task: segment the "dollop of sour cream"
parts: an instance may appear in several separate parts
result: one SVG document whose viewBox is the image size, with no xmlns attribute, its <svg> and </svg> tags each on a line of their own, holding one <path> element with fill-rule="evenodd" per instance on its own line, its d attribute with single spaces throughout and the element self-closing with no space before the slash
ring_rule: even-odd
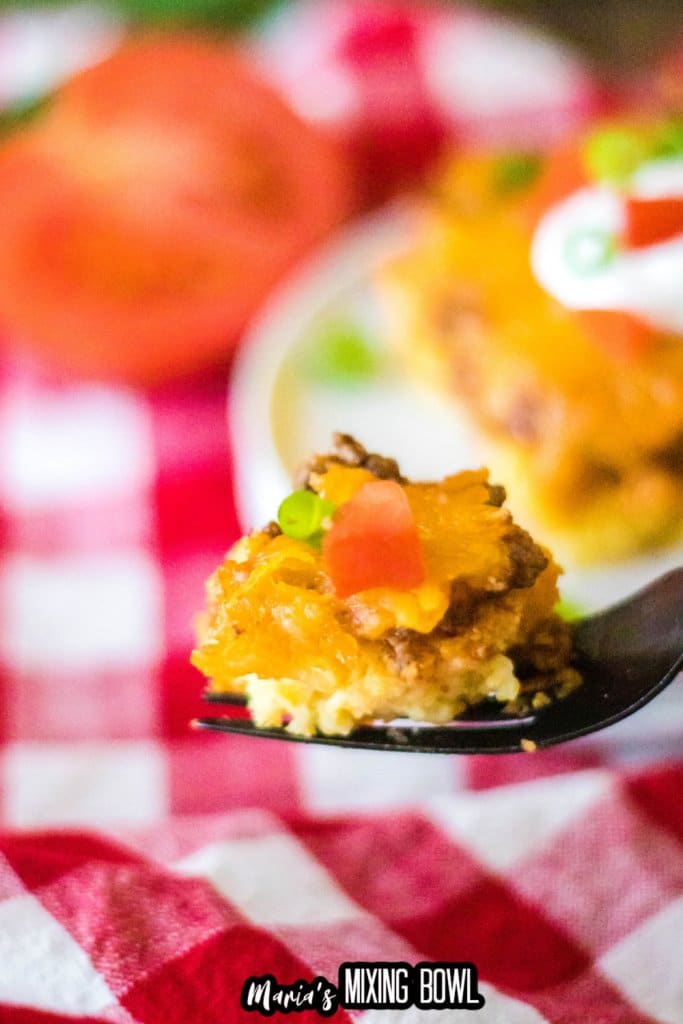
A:
<svg viewBox="0 0 683 1024">
<path fill-rule="evenodd" d="M 683 233 L 663 242 L 632 250 L 619 249 L 618 242 L 624 223 L 623 194 L 601 184 L 580 189 L 551 208 L 542 218 L 534 234 L 531 250 L 532 269 L 539 283 L 566 307 L 579 310 L 585 309 L 614 310 L 632 313 L 658 330 L 683 335 Z M 640 198 L 683 197 L 683 157 L 646 162 L 633 175 L 628 188 L 628 194 Z M 590 248 L 611 237 L 617 240 L 616 249 L 603 259 Z"/>
</svg>

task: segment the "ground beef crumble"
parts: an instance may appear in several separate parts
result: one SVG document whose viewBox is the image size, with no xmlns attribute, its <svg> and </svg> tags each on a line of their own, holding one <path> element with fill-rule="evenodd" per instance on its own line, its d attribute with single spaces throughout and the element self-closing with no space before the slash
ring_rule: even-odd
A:
<svg viewBox="0 0 683 1024">
<path fill-rule="evenodd" d="M 335 433 L 333 437 L 332 453 L 316 455 L 303 466 L 297 475 L 296 482 L 298 487 L 311 489 L 311 476 L 322 475 L 334 464 L 366 469 L 380 479 L 390 479 L 402 484 L 407 483 L 407 479 L 401 475 L 398 465 L 395 459 L 367 451 L 364 446 L 349 434 Z"/>
<path fill-rule="evenodd" d="M 537 545 L 528 532 L 513 523 L 507 538 L 511 562 L 511 576 L 509 582 L 510 588 L 523 588 L 532 586 L 541 572 L 547 567 L 549 559 L 546 553 Z"/>
</svg>

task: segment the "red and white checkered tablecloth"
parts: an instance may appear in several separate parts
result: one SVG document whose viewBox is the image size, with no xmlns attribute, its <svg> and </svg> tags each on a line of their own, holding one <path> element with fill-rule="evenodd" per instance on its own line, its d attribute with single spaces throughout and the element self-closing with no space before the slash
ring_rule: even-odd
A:
<svg viewBox="0 0 683 1024">
<path fill-rule="evenodd" d="M 224 373 L 149 393 L 95 383 L 59 383 L 32 367 L 6 361 L 0 372 L 0 689 L 3 755 L 0 764 L 0 820 L 10 826 L 44 826 L 54 823 L 153 824 L 172 814 L 214 812 L 257 803 L 272 808 L 336 810 L 408 802 L 434 790 L 445 792 L 485 783 L 488 770 L 498 772 L 499 758 L 471 760 L 397 756 L 378 760 L 327 749 L 279 744 L 255 747 L 250 739 L 190 733 L 187 722 L 202 711 L 202 677 L 188 662 L 193 642 L 192 619 L 204 602 L 204 582 L 239 532 L 233 501 Z M 517 776 L 580 761 L 593 765 L 605 760 L 599 746 L 589 744 L 572 757 L 561 752 L 532 760 L 503 758 Z M 357 764 L 356 781 L 348 773 Z"/>
<path fill-rule="evenodd" d="M 368 1011 L 352 1014 L 364 1021 L 442 1024 L 470 1019 L 495 1024 L 679 1024 L 683 1007 L 683 971 L 680 941 L 683 924 L 683 822 L 680 799 L 683 769 L 671 767 L 627 777 L 604 771 L 588 771 L 457 796 L 437 794 L 410 808 L 323 816 L 253 808 L 206 816 L 182 817 L 143 831 L 8 833 L 0 836 L 0 1019 L 13 1024 L 74 1021 L 223 1024 L 251 1019 L 237 1004 L 245 978 L 270 972 L 281 984 L 323 975 L 334 983 L 342 961 L 474 961 L 487 1005 L 480 1011 Z M 336 1020 L 349 1021 L 350 1013 L 339 1009 Z"/>
<path fill-rule="evenodd" d="M 334 982 L 341 961 L 472 961 L 487 1003 L 481 1011 L 337 1011 L 339 1023 L 352 1016 L 370 1024 L 683 1024 L 683 740 L 642 741 L 633 726 L 619 747 L 599 737 L 537 755 L 467 758 L 364 753 L 190 733 L 187 722 L 201 710 L 202 678 L 189 666 L 193 615 L 203 602 L 203 582 L 237 534 L 224 373 L 149 393 L 98 384 L 54 381 L 36 367 L 0 357 L 0 1024 L 233 1024 L 256 1020 L 238 1005 L 244 978 L 271 972 L 281 983 L 322 975 Z M 38 19 L 14 17 L 2 21 L 0 52 L 16 57 L 19 38 L 31 58 L 15 61 L 24 79 L 0 60 L 0 102 L 37 88 L 30 68 L 58 77 L 64 51 L 46 39 Z M 460 19 L 482 60 L 428 64 L 444 74 L 429 86 L 431 99 L 463 89 L 470 106 L 491 94 L 482 59 L 491 60 L 511 41 L 470 15 Z M 363 33 L 322 36 L 316 52 L 332 46 L 330 64 L 346 98 L 376 82 L 376 62 L 364 65 L 377 24 L 372 3 L 364 3 Z M 279 49 L 277 31 L 270 38 L 271 71 L 293 98 L 319 95 L 308 84 L 320 74 L 314 50 Z M 82 40 L 78 24 L 106 47 L 109 29 L 94 13 L 86 26 L 76 10 L 49 17 L 53 29 L 70 17 L 69 39 Z M 413 57 L 432 51 L 431 14 L 414 39 Z M 378 51 L 383 71 L 404 67 L 391 48 Z M 379 146 L 389 138 L 381 118 L 373 139 Z M 466 127 L 487 132 L 480 110 Z M 368 124 L 349 121 L 365 145 Z M 80 64 L 80 41 L 67 61 Z M 307 1011 L 301 1024 L 320 1019 Z"/>
<path fill-rule="evenodd" d="M 411 1024 L 477 1019 L 491 1024 L 680 1024 L 683 1019 L 683 762 L 654 768 L 614 766 L 599 743 L 578 743 L 544 755 L 474 758 L 373 754 L 189 733 L 187 721 L 200 710 L 201 677 L 188 665 L 192 615 L 202 602 L 203 581 L 238 531 L 233 504 L 223 374 L 149 394 L 88 383 L 58 384 L 30 367 L 4 364 L 0 381 L 0 600 L 2 705 L 0 879 L 0 1021 L 225 1022 L 254 1019 L 238 1006 L 242 983 L 248 975 L 271 973 L 282 983 L 322 975 L 334 980 L 341 961 L 470 960 L 478 966 L 486 1005 L 482 1011 L 364 1011 L 368 1024 L 394 1020 Z"/>
</svg>

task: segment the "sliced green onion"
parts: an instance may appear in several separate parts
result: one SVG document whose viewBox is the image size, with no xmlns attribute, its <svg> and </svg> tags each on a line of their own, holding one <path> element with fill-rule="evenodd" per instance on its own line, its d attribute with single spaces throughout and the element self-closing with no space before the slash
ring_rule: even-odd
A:
<svg viewBox="0 0 683 1024">
<path fill-rule="evenodd" d="M 605 128 L 592 133 L 586 141 L 584 153 L 587 166 L 590 173 L 599 180 L 615 183 L 625 183 L 641 163 L 652 155 L 652 143 L 645 133 L 633 129 L 621 128 Z"/>
<path fill-rule="evenodd" d="M 589 276 L 605 268 L 614 259 L 616 252 L 616 242 L 614 236 L 604 231 L 589 228 L 577 230 L 569 235 L 565 244 L 564 254 L 567 263 L 573 271 L 581 275 Z"/>
<path fill-rule="evenodd" d="M 319 541 L 319 535 L 323 528 L 324 520 L 332 516 L 336 508 L 333 503 L 321 498 L 312 491 L 304 490 L 298 490 L 289 495 L 280 505 L 277 518 L 280 528 L 284 534 L 292 538 L 305 541 Z"/>
<path fill-rule="evenodd" d="M 535 181 L 541 170 L 542 162 L 539 155 L 531 153 L 513 153 L 502 156 L 495 161 L 492 170 L 493 187 L 497 193 L 505 195 L 527 188 Z"/>
<path fill-rule="evenodd" d="M 561 598 L 555 607 L 556 614 L 566 621 L 572 621 L 583 617 L 586 613 L 586 609 L 581 606 L 578 602 L 564 598 Z"/>
<path fill-rule="evenodd" d="M 368 339 L 358 325 L 349 320 L 333 320 L 322 325 L 311 341 L 305 356 L 305 370 L 308 376 L 319 383 L 336 386 L 357 386 L 368 382 L 376 376 L 379 368 L 379 358 L 372 341 Z"/>
<path fill-rule="evenodd" d="M 662 158 L 683 156 L 683 118 L 673 117 L 660 125 L 655 135 L 653 147 L 653 156 Z"/>
</svg>

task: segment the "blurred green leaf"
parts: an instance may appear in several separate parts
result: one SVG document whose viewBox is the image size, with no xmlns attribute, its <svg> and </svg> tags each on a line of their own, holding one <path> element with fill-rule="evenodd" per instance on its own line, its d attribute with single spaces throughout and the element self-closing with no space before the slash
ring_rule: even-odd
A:
<svg viewBox="0 0 683 1024">
<path fill-rule="evenodd" d="M 308 378 L 326 386 L 357 387 L 366 384 L 377 376 L 380 368 L 379 364 L 380 360 L 374 344 L 364 333 L 358 325 L 347 319 L 336 319 L 320 325 L 304 351 L 304 372 Z"/>
<path fill-rule="evenodd" d="M 13 131 L 22 127 L 28 123 L 49 105 L 49 95 L 40 95 L 19 102 L 0 112 L 0 139 Z"/>
<path fill-rule="evenodd" d="M 177 26 L 213 27 L 229 29 L 247 27 L 281 4 L 284 0 L 105 0 L 99 4 L 115 11 L 132 23 Z M 0 0 L 0 10 L 25 8 L 34 11 L 44 7 L 64 6 L 64 0 L 43 0 L 39 3 L 27 3 L 23 0 Z"/>
</svg>

